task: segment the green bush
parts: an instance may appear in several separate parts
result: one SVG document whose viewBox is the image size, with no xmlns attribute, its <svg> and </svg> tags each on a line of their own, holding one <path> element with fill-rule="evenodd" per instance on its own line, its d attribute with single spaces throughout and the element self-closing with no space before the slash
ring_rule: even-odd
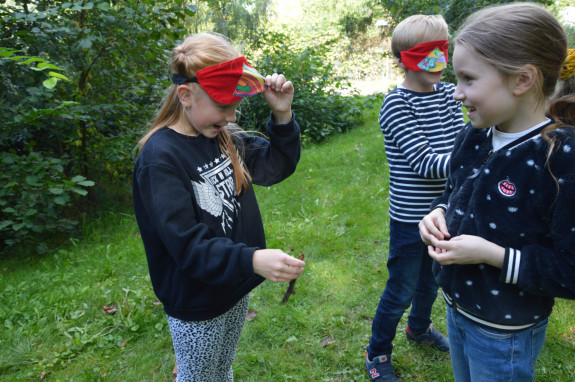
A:
<svg viewBox="0 0 575 382">
<path fill-rule="evenodd" d="M 1 152 L 0 159 L 3 169 L 0 175 L 0 240 L 6 245 L 5 249 L 20 245 L 38 244 L 36 250 L 41 253 L 46 250 L 46 246 L 41 239 L 45 239 L 50 235 L 58 234 L 69 231 L 77 225 L 77 221 L 65 217 L 65 209 L 71 205 L 76 195 L 84 196 L 88 193 L 83 187 L 90 187 L 95 184 L 82 176 L 75 176 L 68 180 L 64 174 L 64 164 L 67 162 L 63 159 L 45 157 L 36 152 L 31 152 L 26 155 L 19 155 L 7 152 Z"/>
<path fill-rule="evenodd" d="M 261 40 L 265 41 L 265 46 L 255 49 L 250 61 L 264 75 L 276 72 L 285 75 L 287 79 L 294 83 L 295 93 L 293 108 L 301 128 L 304 142 L 319 142 L 330 136 L 346 131 L 360 123 L 362 110 L 369 105 L 365 98 L 355 97 L 347 81 L 335 75 L 333 66 L 326 58 L 330 42 L 301 48 L 293 45 L 288 37 L 281 33 L 269 33 Z M 246 99 L 242 105 L 239 123 L 244 129 L 260 131 L 269 117 L 269 109 L 265 104 L 263 97 L 251 97 Z"/>
</svg>

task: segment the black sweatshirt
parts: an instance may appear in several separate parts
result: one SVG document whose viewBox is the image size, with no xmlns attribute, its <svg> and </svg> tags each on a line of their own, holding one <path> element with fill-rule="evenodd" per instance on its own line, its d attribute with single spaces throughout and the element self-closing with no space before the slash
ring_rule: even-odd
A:
<svg viewBox="0 0 575 382">
<path fill-rule="evenodd" d="M 207 320 L 222 314 L 230 309 L 244 296 L 264 280 L 254 273 L 252 261 L 254 250 L 266 248 L 263 225 L 253 187 L 237 195 L 231 162 L 220 150 L 216 138 L 182 135 L 169 128 L 162 128 L 151 136 L 138 156 L 133 173 L 133 200 L 135 212 L 146 253 L 152 285 L 167 314 L 185 321 Z M 300 133 L 298 123 L 293 118 L 287 125 L 274 125 L 270 119 L 266 127 L 270 139 L 243 134 L 241 138 L 244 146 L 243 162 L 250 173 L 254 184 L 269 186 L 284 180 L 294 172 L 300 157 Z"/>
</svg>

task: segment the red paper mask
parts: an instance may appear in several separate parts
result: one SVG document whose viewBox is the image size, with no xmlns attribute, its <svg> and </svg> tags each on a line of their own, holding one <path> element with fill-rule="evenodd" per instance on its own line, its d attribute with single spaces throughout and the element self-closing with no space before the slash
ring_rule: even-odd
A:
<svg viewBox="0 0 575 382">
<path fill-rule="evenodd" d="M 419 44 L 406 51 L 402 51 L 399 57 L 407 69 L 413 71 L 439 72 L 446 69 L 448 61 L 448 49 L 449 45 L 448 40 L 440 40 Z"/>
<path fill-rule="evenodd" d="M 247 59 L 242 56 L 235 59 L 211 66 L 207 67 L 196 72 L 196 77 L 190 78 L 176 74 L 172 74 L 172 82 L 178 85 L 187 82 L 197 82 L 202 88 L 213 100 L 222 104 L 231 104 L 240 100 L 244 97 L 254 95 L 264 91 L 266 87 L 264 77 L 248 64 Z"/>
</svg>

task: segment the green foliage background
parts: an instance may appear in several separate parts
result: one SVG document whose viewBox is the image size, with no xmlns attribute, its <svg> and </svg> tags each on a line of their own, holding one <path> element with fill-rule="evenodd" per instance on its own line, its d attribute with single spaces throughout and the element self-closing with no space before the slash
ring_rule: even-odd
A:
<svg viewBox="0 0 575 382">
<path fill-rule="evenodd" d="M 357 97 L 349 81 L 381 77 L 387 42 L 394 24 L 412 13 L 443 13 L 453 33 L 464 17 L 479 7 L 499 1 L 447 0 L 290 0 L 289 6 L 303 9 L 299 19 L 279 23 L 268 0 L 0 0 L 0 165 L 0 294 L 4 303 L 0 309 L 0 379 L 97 380 L 170 380 L 173 359 L 165 319 L 150 287 L 141 243 L 130 207 L 130 181 L 134 146 L 153 116 L 168 86 L 167 60 L 171 48 L 190 33 L 212 30 L 229 36 L 261 73 L 283 72 L 296 86 L 294 109 L 301 124 L 306 148 L 299 170 L 279 187 L 258 189 L 270 246 L 305 254 L 308 268 L 287 308 L 277 304 L 286 285 L 267 283 L 253 293 L 252 304 L 259 316 L 246 327 L 235 366 L 238 380 L 365 380 L 362 361 L 373 312 L 385 275 L 387 189 L 382 137 L 375 123 L 381 98 Z M 573 352 L 573 303 L 560 300 L 550 326 L 548 343 L 538 363 L 538 380 L 573 380 L 575 373 L 569 354 Z M 413 352 L 404 339 L 398 339 L 397 364 L 400 375 L 407 380 L 451 380 L 448 358 L 427 352 Z M 247 130 L 259 130 L 270 115 L 260 96 L 243 102 L 239 123 Z M 102 306 L 116 304 L 114 317 L 102 312 Z M 567 30 L 571 47 L 575 47 L 574 28 Z M 442 316 L 442 304 L 437 300 L 435 318 Z M 388 20 L 387 28 L 374 25 L 377 19 Z M 569 5 L 569 0 L 560 0 L 554 7 Z M 367 120 L 369 128 L 353 129 Z M 440 317 L 435 323 L 445 330 Z"/>
<path fill-rule="evenodd" d="M 296 19 L 281 18 L 272 12 L 274 4 L 271 0 L 24 0 L 0 2 L 0 61 L 0 116 L 3 122 L 0 131 L 0 161 L 5 164 L 0 187 L 0 238 L 4 252 L 17 250 L 42 252 L 73 236 L 75 227 L 82 215 L 101 208 L 112 199 L 130 203 L 129 185 L 135 144 L 148 125 L 170 84 L 167 63 L 171 48 L 189 34 L 200 31 L 214 31 L 227 35 L 262 73 L 282 73 L 296 85 L 294 109 L 301 125 L 305 143 L 317 143 L 353 128 L 361 122 L 361 112 L 369 101 L 357 96 L 349 80 L 378 78 L 385 74 L 386 48 L 393 25 L 406 16 L 415 13 L 443 13 L 453 32 L 466 14 L 495 1 L 329 0 L 290 0 L 287 9 L 297 8 L 301 11 Z M 243 102 L 239 122 L 246 130 L 260 131 L 270 115 L 261 97 L 252 97 Z M 378 19 L 388 20 L 387 28 L 375 26 Z"/>
</svg>

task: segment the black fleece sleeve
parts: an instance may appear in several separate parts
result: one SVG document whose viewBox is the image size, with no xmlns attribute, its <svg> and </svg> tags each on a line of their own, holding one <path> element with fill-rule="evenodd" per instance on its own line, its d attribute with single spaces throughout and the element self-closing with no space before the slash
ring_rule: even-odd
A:
<svg viewBox="0 0 575 382">
<path fill-rule="evenodd" d="M 292 115 L 292 119 L 289 123 L 277 125 L 273 123 L 271 118 L 267 123 L 266 128 L 270 140 L 255 136 L 246 136 L 245 141 L 245 156 L 244 160 L 249 170 L 252 177 L 253 183 L 262 186 L 269 186 L 280 182 L 290 176 L 295 170 L 301 154 L 301 148 L 300 129 L 295 119 L 295 115 Z"/>
</svg>

